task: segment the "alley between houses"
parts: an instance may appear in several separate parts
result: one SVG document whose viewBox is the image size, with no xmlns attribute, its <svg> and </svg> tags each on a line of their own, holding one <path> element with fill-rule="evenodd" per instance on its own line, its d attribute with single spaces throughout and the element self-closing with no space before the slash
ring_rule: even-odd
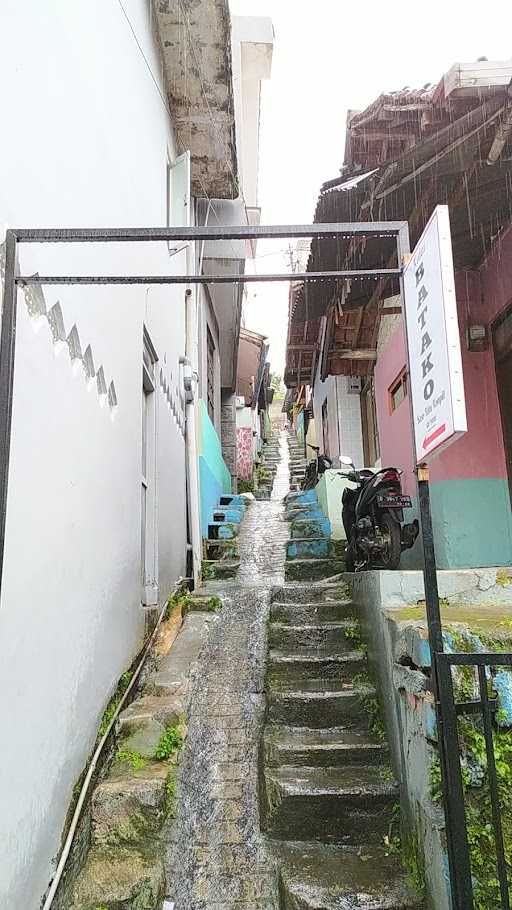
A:
<svg viewBox="0 0 512 910">
<path fill-rule="evenodd" d="M 188 735 L 178 771 L 176 818 L 169 823 L 167 843 L 167 884 L 169 904 L 177 910 L 333 910 L 424 910 L 423 896 L 413 888 L 397 854 L 384 846 L 399 830 L 399 786 L 389 766 L 388 744 L 376 734 L 378 708 L 375 689 L 368 676 L 367 657 L 358 635 L 357 611 L 345 580 L 339 576 L 313 583 L 285 584 L 285 559 L 289 512 L 300 508 L 301 493 L 286 495 L 297 464 L 297 443 L 284 432 L 280 434 L 280 455 L 270 501 L 254 501 L 246 513 L 240 532 L 240 567 L 233 581 L 209 583 L 207 590 L 222 595 L 223 608 L 212 623 L 197 666 L 190 705 Z M 305 561 L 323 566 L 330 560 L 312 557 Z"/>
<path fill-rule="evenodd" d="M 223 594 L 224 607 L 213 624 L 197 670 L 190 711 L 189 730 L 179 770 L 177 815 L 168 852 L 168 879 L 177 910 L 223 910 L 248 907 L 272 910 L 278 907 L 277 885 L 272 863 L 260 832 L 258 802 L 258 751 L 264 708 L 264 686 L 267 620 L 272 586 L 282 584 L 284 578 L 285 544 L 288 534 L 283 501 L 289 485 L 287 434 L 280 435 L 281 460 L 275 477 L 270 501 L 254 501 L 248 510 L 240 530 L 240 568 L 233 582 L 209 582 L 212 592 Z"/>
</svg>

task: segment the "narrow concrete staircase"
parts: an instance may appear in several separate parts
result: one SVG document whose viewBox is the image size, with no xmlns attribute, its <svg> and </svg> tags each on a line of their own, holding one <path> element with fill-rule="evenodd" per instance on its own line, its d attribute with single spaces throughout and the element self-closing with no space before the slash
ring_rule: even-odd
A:
<svg viewBox="0 0 512 910">
<path fill-rule="evenodd" d="M 285 499 L 285 519 L 290 522 L 290 537 L 287 543 L 285 578 L 290 581 L 319 580 L 338 575 L 344 571 L 344 546 L 341 541 L 332 541 L 331 536 L 331 528 L 330 521 L 321 510 L 315 489 L 302 492 L 290 492 Z"/>
<path fill-rule="evenodd" d="M 245 513 L 246 503 L 243 496 L 227 494 L 220 497 L 218 505 L 213 511 L 208 526 L 208 538 L 203 542 L 204 554 L 202 564 L 204 577 L 231 578 L 235 575 L 240 563 L 239 559 L 238 538 L 240 523 Z"/>
<path fill-rule="evenodd" d="M 289 586 L 274 591 L 269 628 L 269 654 L 267 676 L 267 718 L 263 742 L 262 821 L 278 860 L 281 910 L 418 910 L 423 907 L 422 898 L 412 890 L 398 856 L 385 846 L 384 838 L 398 833 L 398 785 L 389 769 L 386 745 L 370 734 L 366 707 L 376 694 L 370 683 L 361 681 L 366 668 L 365 654 L 353 644 L 356 610 L 343 586 L 337 585 Z"/>
<path fill-rule="evenodd" d="M 300 490 L 304 479 L 307 462 L 304 453 L 304 447 L 293 433 L 288 436 L 289 458 L 290 480 L 290 491 L 296 491 Z"/>
<path fill-rule="evenodd" d="M 278 437 L 270 437 L 263 445 L 259 462 L 255 470 L 257 481 L 257 486 L 254 491 L 255 498 L 259 500 L 270 500 L 274 478 L 281 459 Z"/>
</svg>

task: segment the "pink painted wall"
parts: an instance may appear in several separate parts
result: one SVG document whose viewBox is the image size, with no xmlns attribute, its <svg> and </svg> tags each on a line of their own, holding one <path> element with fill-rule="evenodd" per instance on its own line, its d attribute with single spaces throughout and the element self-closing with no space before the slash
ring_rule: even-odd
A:
<svg viewBox="0 0 512 910">
<path fill-rule="evenodd" d="M 383 467 L 395 466 L 405 471 L 402 479 L 404 492 L 415 495 L 416 485 L 413 473 L 413 455 L 409 399 L 405 398 L 394 412 L 390 414 L 388 390 L 405 365 L 406 356 L 403 330 L 400 326 L 392 335 L 384 351 L 379 357 L 375 367 L 375 382 L 377 415 L 382 463 Z"/>
<path fill-rule="evenodd" d="M 507 476 L 492 347 L 481 353 L 471 353 L 467 350 L 466 329 L 469 321 L 490 324 L 502 310 L 512 302 L 512 230 L 508 230 L 479 271 L 459 272 L 456 276 L 456 291 L 458 307 L 468 424 L 468 433 L 451 446 L 432 463 L 431 481 L 468 478 L 503 478 Z M 388 389 L 405 365 L 404 331 L 399 327 L 380 356 L 375 369 L 375 380 L 382 461 L 405 469 L 404 485 L 409 493 L 414 494 L 415 484 L 412 472 L 413 461 L 408 398 L 404 400 L 393 413 L 389 413 Z"/>
</svg>

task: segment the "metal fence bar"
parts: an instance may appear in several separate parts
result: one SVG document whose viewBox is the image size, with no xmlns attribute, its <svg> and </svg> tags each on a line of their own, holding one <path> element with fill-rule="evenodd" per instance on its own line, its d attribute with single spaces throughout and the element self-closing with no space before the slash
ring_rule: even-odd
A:
<svg viewBox="0 0 512 910">
<path fill-rule="evenodd" d="M 439 703 L 438 722 L 440 756 L 444 771 L 443 792 L 450 866 L 453 906 L 455 910 L 474 910 L 474 900 L 472 882 L 470 853 L 467 832 L 463 783 L 461 771 L 457 719 L 450 658 L 452 654 L 438 653 L 432 656 L 436 664 Z"/>
<path fill-rule="evenodd" d="M 74 276 L 19 276 L 15 279 L 19 285 L 63 285 L 80 284 L 97 285 L 101 284 L 120 285 L 215 284 L 238 284 L 267 282 L 330 281 L 342 279 L 357 280 L 388 277 L 400 277 L 402 269 L 370 269 L 366 270 L 343 270 L 299 273 L 258 274 L 194 275 L 168 275 L 142 276 L 138 275 Z"/>
<path fill-rule="evenodd" d="M 492 725 L 492 711 L 489 703 L 487 687 L 487 679 L 484 665 L 478 665 L 478 672 L 479 686 L 482 703 L 482 709 L 487 759 L 487 769 L 489 780 L 491 803 L 497 859 L 497 869 L 503 910 L 510 910 L 508 878 L 505 856 L 503 834 L 499 801 L 499 793 L 494 751 L 494 745 Z"/>
<path fill-rule="evenodd" d="M 497 666 L 512 666 L 512 653 L 501 652 L 493 653 L 472 653 L 463 652 L 459 653 L 449 653 L 444 656 L 451 664 L 456 666 L 463 665 L 486 666 L 492 667 Z"/>
<path fill-rule="evenodd" d="M 355 235 L 363 236 L 396 237 L 402 232 L 407 222 L 390 222 L 313 223 L 302 225 L 262 225 L 234 226 L 222 225 L 183 227 L 151 228 L 69 228 L 15 229 L 19 243 L 66 243 L 166 241 L 229 240 L 312 238 L 349 238 Z"/>
</svg>

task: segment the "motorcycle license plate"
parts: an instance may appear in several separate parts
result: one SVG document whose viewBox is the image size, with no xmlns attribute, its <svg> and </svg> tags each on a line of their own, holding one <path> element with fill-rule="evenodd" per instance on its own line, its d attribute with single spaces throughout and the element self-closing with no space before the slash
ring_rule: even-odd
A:
<svg viewBox="0 0 512 910">
<path fill-rule="evenodd" d="M 391 508 L 395 508 L 399 509 L 412 507 L 412 501 L 410 496 L 394 494 L 382 494 L 377 496 L 377 503 L 380 507 Z"/>
</svg>

